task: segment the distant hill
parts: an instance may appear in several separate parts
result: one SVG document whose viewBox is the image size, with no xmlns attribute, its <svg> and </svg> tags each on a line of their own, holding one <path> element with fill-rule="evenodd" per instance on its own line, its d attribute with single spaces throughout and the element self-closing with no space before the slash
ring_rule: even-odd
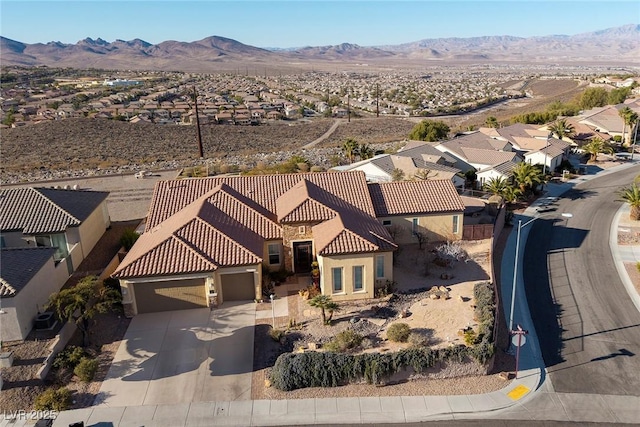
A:
<svg viewBox="0 0 640 427">
<path fill-rule="evenodd" d="M 615 65 L 640 65 L 640 25 L 631 24 L 619 27 L 569 36 L 565 35 L 554 35 L 538 37 L 488 36 L 484 37 L 427 39 L 397 45 L 365 47 L 349 43 L 330 46 L 308 47 L 285 49 L 274 48 L 264 49 L 247 45 L 232 39 L 215 36 L 192 42 L 168 40 L 154 45 L 138 38 L 130 41 L 118 40 L 108 42 L 102 39 L 86 38 L 74 44 L 55 42 L 27 44 L 0 36 L 0 53 L 4 65 L 36 66 L 40 65 L 81 68 L 132 69 L 196 71 L 213 71 L 238 64 L 267 66 L 290 67 L 306 63 L 327 64 L 357 62 L 366 62 L 383 66 L 397 66 L 405 63 L 422 64 L 426 61 L 473 62 L 480 63 L 522 61 L 534 63 L 603 63 Z"/>
</svg>

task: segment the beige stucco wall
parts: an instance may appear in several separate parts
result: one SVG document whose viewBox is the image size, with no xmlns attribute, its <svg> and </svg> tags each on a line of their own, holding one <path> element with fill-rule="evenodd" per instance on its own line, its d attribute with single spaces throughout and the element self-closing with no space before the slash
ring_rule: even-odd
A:
<svg viewBox="0 0 640 427">
<path fill-rule="evenodd" d="M 69 276 L 65 262 L 55 265 L 53 257 L 36 273 L 28 284 L 14 297 L 2 299 L 2 308 L 6 313 L 1 315 L 2 340 L 6 341 L 23 340 L 32 329 L 34 319 L 39 312 L 45 312 L 44 307 L 48 300 L 50 295 L 60 290 Z"/>
<path fill-rule="evenodd" d="M 418 218 L 418 228 L 416 231 L 424 233 L 426 235 L 428 242 L 454 241 L 462 239 L 463 221 L 463 217 L 462 212 L 456 213 L 426 215 L 381 217 L 377 219 L 382 223 L 385 221 L 391 221 L 389 228 L 394 240 L 398 244 L 407 244 L 418 243 L 417 238 L 412 234 L 413 222 L 413 218 Z M 453 216 L 458 215 L 458 228 L 457 233 L 453 233 Z"/>
<path fill-rule="evenodd" d="M 380 281 L 393 280 L 393 252 L 381 252 L 379 253 L 374 253 L 343 255 L 333 256 L 328 257 L 318 256 L 318 262 L 321 273 L 320 280 L 320 284 L 322 293 L 331 296 L 333 300 L 338 301 L 373 298 L 375 294 L 375 287 L 376 281 Z M 343 267 L 343 291 L 339 293 L 333 293 L 331 268 Z M 354 282 L 353 271 L 353 267 L 359 265 L 363 266 L 363 278 L 364 290 L 355 292 L 353 288 Z M 376 256 L 383 256 L 385 264 L 385 277 L 381 278 L 376 278 L 375 263 Z"/>
<path fill-rule="evenodd" d="M 101 204 L 101 205 L 92 212 L 87 219 L 82 222 L 78 228 L 79 230 L 79 237 L 82 249 L 83 260 L 86 257 L 106 231 L 110 224 L 107 208 L 105 199 Z"/>
<path fill-rule="evenodd" d="M 265 241 L 263 245 L 263 265 L 270 271 L 277 271 L 284 267 L 285 262 L 284 261 L 284 249 L 281 240 L 276 240 L 274 241 Z M 278 243 L 280 250 L 280 263 L 276 264 L 269 264 L 269 245 L 274 243 Z"/>
</svg>

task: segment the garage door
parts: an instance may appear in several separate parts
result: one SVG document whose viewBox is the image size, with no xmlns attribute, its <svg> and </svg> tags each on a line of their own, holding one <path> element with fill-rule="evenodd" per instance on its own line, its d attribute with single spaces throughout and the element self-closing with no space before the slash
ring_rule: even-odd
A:
<svg viewBox="0 0 640 427">
<path fill-rule="evenodd" d="M 222 287 L 222 295 L 223 301 L 254 300 L 255 298 L 254 283 L 254 273 L 238 273 L 234 274 L 225 274 L 221 275 Z"/>
<path fill-rule="evenodd" d="M 204 279 L 190 279 L 185 280 L 136 284 L 134 288 L 135 295 L 138 313 L 144 313 L 199 308 L 207 306 Z"/>
</svg>

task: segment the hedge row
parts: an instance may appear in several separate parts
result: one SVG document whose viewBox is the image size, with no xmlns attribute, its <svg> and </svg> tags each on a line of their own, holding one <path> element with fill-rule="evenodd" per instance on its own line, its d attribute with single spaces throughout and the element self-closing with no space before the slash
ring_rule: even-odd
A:
<svg viewBox="0 0 640 427">
<path fill-rule="evenodd" d="M 368 353 L 354 355 L 330 352 L 285 353 L 279 356 L 271 372 L 270 377 L 273 386 L 280 390 L 287 391 L 309 387 L 335 387 L 364 379 L 368 384 L 380 384 L 402 369 L 410 367 L 416 372 L 420 373 L 433 366 L 438 362 L 464 362 L 472 358 L 479 361 L 489 359 L 479 351 L 479 347 L 470 347 L 459 345 L 435 350 L 427 348 L 410 348 L 391 353 Z M 488 351 L 484 347 L 481 351 Z"/>
</svg>

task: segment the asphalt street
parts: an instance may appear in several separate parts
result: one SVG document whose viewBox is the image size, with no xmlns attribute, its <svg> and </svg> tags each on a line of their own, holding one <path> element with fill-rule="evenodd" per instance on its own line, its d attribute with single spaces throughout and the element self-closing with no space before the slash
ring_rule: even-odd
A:
<svg viewBox="0 0 640 427">
<path fill-rule="evenodd" d="M 615 192 L 621 187 L 629 184 L 640 171 L 636 167 L 604 176 L 580 184 L 568 192 L 558 201 L 556 215 L 548 215 L 533 223 L 525 249 L 523 270 L 527 296 L 533 320 L 536 326 L 543 356 L 555 392 L 640 396 L 640 314 L 630 299 L 616 270 L 609 246 L 610 227 L 615 214 L 622 203 Z M 561 217 L 562 212 L 574 214 L 570 219 Z"/>
</svg>

